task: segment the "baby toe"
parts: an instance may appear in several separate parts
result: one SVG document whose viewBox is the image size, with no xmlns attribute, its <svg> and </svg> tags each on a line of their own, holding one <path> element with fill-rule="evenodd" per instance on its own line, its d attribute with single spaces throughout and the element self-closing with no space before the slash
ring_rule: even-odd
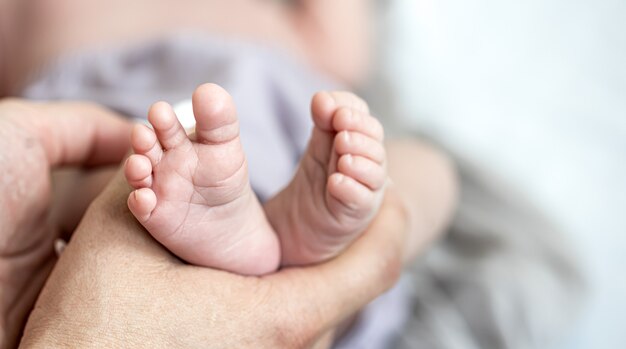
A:
<svg viewBox="0 0 626 349">
<path fill-rule="evenodd" d="M 172 108 L 168 103 L 162 102 L 156 102 L 150 109 L 148 119 L 151 124 L 154 128 L 157 137 L 163 148 L 167 150 L 183 146 L 190 146 L 191 142 L 175 114 Z"/>
<path fill-rule="evenodd" d="M 386 162 L 386 154 L 384 146 L 381 142 L 359 132 L 347 131 L 341 131 L 335 136 L 334 147 L 337 154 L 342 155 L 350 154 L 367 158 L 381 165 Z"/>
<path fill-rule="evenodd" d="M 357 217 L 369 212 L 376 198 L 374 192 L 359 182 L 352 178 L 341 173 L 335 173 L 328 178 L 327 190 L 331 211 L 348 213 L 352 216 Z M 341 207 L 334 207 L 333 203 L 339 204 Z M 346 208 L 350 212 L 345 212 Z"/>
<path fill-rule="evenodd" d="M 335 91 L 330 93 L 331 97 L 334 99 L 335 103 L 338 107 L 345 107 L 354 109 L 366 114 L 370 112 L 368 104 L 364 100 L 353 93 L 345 91 Z"/>
<path fill-rule="evenodd" d="M 315 126 L 323 131 L 330 132 L 334 131 L 333 126 L 333 118 L 338 108 L 353 108 L 364 113 L 369 113 L 369 108 L 366 102 L 357 96 L 349 92 L 338 91 L 330 92 L 323 91 L 315 94 L 312 100 L 311 107 L 311 113 Z"/>
<path fill-rule="evenodd" d="M 361 156 L 354 156 L 350 154 L 340 156 L 337 167 L 338 171 L 346 176 L 355 180 L 369 189 L 373 191 L 376 191 L 380 189 L 385 185 L 387 177 L 385 167 L 371 160 Z"/>
<path fill-rule="evenodd" d="M 338 132 L 346 130 L 349 131 L 359 132 L 377 140 L 382 142 L 384 138 L 384 130 L 381 123 L 375 118 L 368 114 L 353 108 L 339 108 L 336 112 L 333 121 L 333 127 Z"/>
<path fill-rule="evenodd" d="M 158 141 L 157 137 L 153 130 L 146 126 L 141 124 L 136 124 L 132 132 L 131 139 L 131 143 L 133 150 L 136 154 L 145 155 L 150 161 L 153 167 L 160 161 L 163 154 L 163 151 L 161 145 Z"/>
<path fill-rule="evenodd" d="M 152 213 L 156 207 L 157 202 L 157 198 L 155 192 L 148 188 L 143 188 L 134 191 L 129 195 L 128 202 L 128 206 L 131 212 L 137 219 L 137 220 L 143 224 L 149 220 Z"/>
<path fill-rule="evenodd" d="M 315 126 L 321 130 L 327 132 L 333 132 L 332 119 L 335 111 L 337 107 L 335 100 L 329 92 L 323 91 L 315 94 L 312 100 L 311 105 L 311 113 L 313 121 Z"/>
<path fill-rule="evenodd" d="M 150 160 L 147 156 L 134 154 L 127 159 L 124 169 L 125 176 L 128 182 L 132 187 L 136 189 L 148 187 L 152 186 L 152 165 Z"/>
</svg>

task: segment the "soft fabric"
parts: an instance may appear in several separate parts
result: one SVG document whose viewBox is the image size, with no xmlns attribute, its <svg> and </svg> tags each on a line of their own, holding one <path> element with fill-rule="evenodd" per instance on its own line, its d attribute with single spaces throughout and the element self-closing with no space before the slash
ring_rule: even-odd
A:
<svg viewBox="0 0 626 349">
<path fill-rule="evenodd" d="M 626 126 L 626 4 L 623 0 L 583 1 L 391 0 L 389 11 L 383 14 L 385 32 L 379 50 L 383 67 L 373 93 L 368 97 L 381 116 L 394 116 L 402 125 L 427 135 L 456 157 L 463 177 L 464 197 L 453 235 L 457 245 L 464 241 L 464 250 L 483 251 L 456 257 L 446 241 L 442 249 L 446 258 L 429 259 L 429 277 L 419 293 L 422 300 L 415 310 L 421 321 L 422 334 L 440 340 L 427 348 L 618 348 L 626 344 L 626 280 L 620 268 L 626 263 Z M 588 292 L 581 298 L 580 277 L 573 279 L 573 271 L 586 274 Z M 442 262 L 450 265 L 442 271 Z"/>
</svg>

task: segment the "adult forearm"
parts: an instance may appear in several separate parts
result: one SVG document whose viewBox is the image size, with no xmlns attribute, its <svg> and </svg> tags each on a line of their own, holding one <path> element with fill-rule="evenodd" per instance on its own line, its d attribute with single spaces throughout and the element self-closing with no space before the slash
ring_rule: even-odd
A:
<svg viewBox="0 0 626 349">
<path fill-rule="evenodd" d="M 455 170 L 453 165 L 446 155 L 428 144 L 415 140 L 406 139 L 390 141 L 386 144 L 388 156 L 388 171 L 397 192 L 405 203 L 409 216 L 409 235 L 407 239 L 406 251 L 407 260 L 411 260 L 434 240 L 443 233 L 451 218 L 456 206 L 458 185 Z"/>
</svg>

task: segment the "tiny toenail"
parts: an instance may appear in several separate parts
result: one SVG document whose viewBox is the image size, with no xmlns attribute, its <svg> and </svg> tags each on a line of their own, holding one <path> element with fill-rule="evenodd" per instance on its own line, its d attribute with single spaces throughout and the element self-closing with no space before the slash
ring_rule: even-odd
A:
<svg viewBox="0 0 626 349">
<path fill-rule="evenodd" d="M 344 134 L 344 142 L 345 140 L 346 144 L 349 144 L 350 143 L 350 139 L 351 137 L 349 132 L 345 131 Z"/>
</svg>

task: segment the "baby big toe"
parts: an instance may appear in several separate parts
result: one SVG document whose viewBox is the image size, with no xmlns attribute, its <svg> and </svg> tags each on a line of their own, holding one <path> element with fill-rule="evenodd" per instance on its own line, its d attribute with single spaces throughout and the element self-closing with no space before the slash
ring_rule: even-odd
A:
<svg viewBox="0 0 626 349">
<path fill-rule="evenodd" d="M 231 96 L 225 90 L 219 86 L 214 84 L 204 84 L 197 88 L 194 93 L 192 99 L 194 114 L 196 121 L 196 135 L 198 142 L 206 144 L 223 144 L 235 140 L 239 135 L 239 125 L 235 106 Z"/>
</svg>

